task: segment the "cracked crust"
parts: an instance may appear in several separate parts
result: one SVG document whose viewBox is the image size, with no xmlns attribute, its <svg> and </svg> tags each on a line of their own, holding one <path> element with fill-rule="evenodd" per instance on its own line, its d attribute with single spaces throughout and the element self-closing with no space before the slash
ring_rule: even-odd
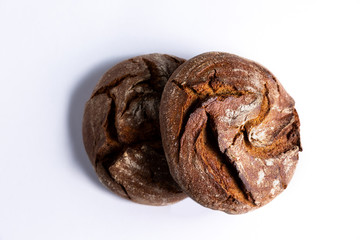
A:
<svg viewBox="0 0 360 240">
<path fill-rule="evenodd" d="M 161 142 L 158 114 L 161 95 L 166 82 L 172 73 L 184 60 L 173 56 L 158 54 L 150 54 L 133 58 L 119 63 L 105 73 L 96 86 L 91 97 L 86 104 L 83 121 L 83 139 L 86 151 L 94 168 L 101 182 L 112 191 L 123 197 L 139 203 L 151 205 L 166 205 L 182 200 L 186 196 L 172 178 L 167 165 Z"/>
<path fill-rule="evenodd" d="M 233 214 L 244 213 L 262 206 L 270 201 L 286 188 L 293 174 L 298 158 L 298 153 L 301 149 L 299 130 L 300 125 L 298 116 L 294 106 L 294 101 L 270 72 L 258 64 L 228 53 L 212 52 L 200 55 L 189 60 L 182 65 L 174 72 L 164 88 L 160 108 L 160 122 L 162 139 L 165 153 L 172 176 L 187 194 L 203 206 Z"/>
</svg>

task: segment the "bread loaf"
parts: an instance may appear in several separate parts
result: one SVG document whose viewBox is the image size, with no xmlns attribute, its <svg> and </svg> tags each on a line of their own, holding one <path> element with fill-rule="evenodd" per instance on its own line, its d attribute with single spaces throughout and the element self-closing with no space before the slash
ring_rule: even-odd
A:
<svg viewBox="0 0 360 240">
<path fill-rule="evenodd" d="M 161 95 L 165 84 L 172 73 L 184 60 L 173 56 L 158 54 L 151 54 L 137 57 L 121 62 L 105 73 L 96 86 L 89 100 L 86 104 L 83 121 L 83 141 L 90 160 L 101 182 L 112 191 L 123 197 L 139 203 L 153 205 L 164 205 L 176 202 L 186 197 L 179 187 L 171 177 L 165 158 L 161 142 L 158 113 Z"/>
<path fill-rule="evenodd" d="M 294 107 L 294 101 L 278 81 L 268 70 L 256 63 L 231 54 L 218 52 L 203 53 L 187 61 L 175 70 L 165 87 L 161 100 L 160 113 L 160 123 L 163 146 L 172 176 L 182 189 L 192 198 L 203 206 L 233 214 L 244 213 L 262 206 L 269 202 L 286 188 L 293 175 L 298 159 L 298 153 L 301 149 L 299 129 L 300 124 L 298 115 Z"/>
</svg>

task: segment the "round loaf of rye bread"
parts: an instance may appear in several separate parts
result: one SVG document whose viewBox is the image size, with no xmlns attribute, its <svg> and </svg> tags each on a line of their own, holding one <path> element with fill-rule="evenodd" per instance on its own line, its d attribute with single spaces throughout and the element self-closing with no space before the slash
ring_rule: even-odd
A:
<svg viewBox="0 0 360 240">
<path fill-rule="evenodd" d="M 133 58 L 119 63 L 106 72 L 96 86 L 90 98 L 86 104 L 83 120 L 83 139 L 86 151 L 93 166 L 101 182 L 112 191 L 123 197 L 139 203 L 153 205 L 165 205 L 176 202 L 186 197 L 170 174 L 161 143 L 158 115 L 161 95 L 166 82 L 172 73 L 184 60 L 173 56 L 158 54 L 150 54 Z"/>
<path fill-rule="evenodd" d="M 203 206 L 233 214 L 244 213 L 262 206 L 270 201 L 287 187 L 292 176 L 298 160 L 298 153 L 301 149 L 299 130 L 299 118 L 294 106 L 294 101 L 284 89 L 279 82 L 268 70 L 256 63 L 231 54 L 218 52 L 211 52 L 199 55 L 185 62 L 174 72 L 166 85 L 162 96 L 160 110 L 160 124 L 164 150 L 172 176 L 185 192 L 192 198 Z"/>
</svg>

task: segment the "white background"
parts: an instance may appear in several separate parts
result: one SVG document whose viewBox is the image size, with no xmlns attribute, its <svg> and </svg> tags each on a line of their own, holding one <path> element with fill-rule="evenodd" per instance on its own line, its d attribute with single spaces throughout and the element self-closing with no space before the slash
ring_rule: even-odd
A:
<svg viewBox="0 0 360 240">
<path fill-rule="evenodd" d="M 360 239 L 359 144 L 360 18 L 360 1 L 324 1 L 309 0 L 297 1 L 195 1 L 138 1 L 134 0 L 92 1 L 0 0 L 0 7 L 0 133 L 0 239 L 208 239 Z M 119 198 L 107 190 L 98 182 L 82 146 L 81 127 L 83 107 L 97 81 L 106 70 L 117 62 L 137 55 L 156 52 L 173 54 L 187 59 L 201 53 L 214 50 L 230 52 L 257 61 L 273 72 L 294 99 L 300 116 L 303 149 L 295 175 L 287 190 L 265 207 L 243 215 L 230 215 L 204 208 L 189 199 L 171 206 L 153 207 L 136 204 Z"/>
</svg>

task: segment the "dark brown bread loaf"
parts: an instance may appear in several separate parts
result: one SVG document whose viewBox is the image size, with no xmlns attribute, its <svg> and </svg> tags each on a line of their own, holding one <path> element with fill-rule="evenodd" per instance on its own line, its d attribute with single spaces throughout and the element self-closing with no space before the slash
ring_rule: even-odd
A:
<svg viewBox="0 0 360 240">
<path fill-rule="evenodd" d="M 90 99 L 86 104 L 83 121 L 83 139 L 86 151 L 92 163 L 101 182 L 111 190 L 121 196 L 142 204 L 157 205 L 164 205 L 176 202 L 182 199 L 186 196 L 171 177 L 162 148 L 159 125 L 158 112 L 161 96 L 164 86 L 171 74 L 184 60 L 173 56 L 158 54 L 151 54 L 133 58 L 118 64 L 105 73 L 96 86 Z"/>
<path fill-rule="evenodd" d="M 201 54 L 187 61 L 174 72 L 165 87 L 161 101 L 160 112 L 160 124 L 164 149 L 172 176 L 188 195 L 204 206 L 234 214 L 247 212 L 262 206 L 270 201 L 286 188 L 293 174 L 298 158 L 298 153 L 301 149 L 299 131 L 299 118 L 294 106 L 294 101 L 270 72 L 258 64 L 231 54 L 216 52 Z"/>
</svg>

